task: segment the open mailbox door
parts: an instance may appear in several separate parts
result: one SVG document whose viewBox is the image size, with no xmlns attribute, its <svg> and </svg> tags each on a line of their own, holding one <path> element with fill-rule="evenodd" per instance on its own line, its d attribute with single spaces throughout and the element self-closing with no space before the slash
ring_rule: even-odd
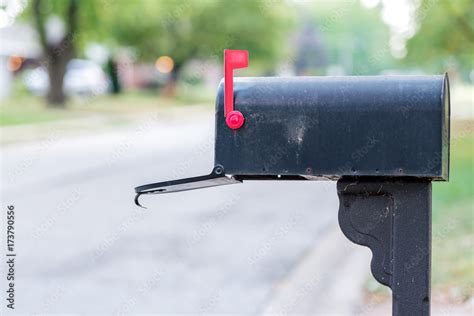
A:
<svg viewBox="0 0 474 316">
<path fill-rule="evenodd" d="M 139 199 L 140 195 L 147 194 L 155 194 L 170 193 L 191 190 L 202 188 L 211 187 L 242 182 L 233 177 L 225 175 L 224 170 L 221 166 L 216 166 L 209 175 L 200 176 L 154 183 L 141 186 L 134 188 L 137 194 L 135 198 L 135 203 L 140 207 Z"/>
</svg>

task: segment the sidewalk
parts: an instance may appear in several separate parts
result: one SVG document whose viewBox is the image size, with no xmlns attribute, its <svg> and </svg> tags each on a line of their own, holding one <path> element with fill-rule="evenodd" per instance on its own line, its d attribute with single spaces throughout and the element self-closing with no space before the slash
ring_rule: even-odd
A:
<svg viewBox="0 0 474 316">
<path fill-rule="evenodd" d="M 363 285 L 370 271 L 369 270 L 371 254 L 367 248 L 361 248 L 348 241 L 338 229 L 332 228 L 305 257 L 274 290 L 273 294 L 262 314 L 268 314 L 289 315 L 293 314 L 304 315 L 353 315 L 355 310 L 361 307 L 363 296 Z"/>
</svg>

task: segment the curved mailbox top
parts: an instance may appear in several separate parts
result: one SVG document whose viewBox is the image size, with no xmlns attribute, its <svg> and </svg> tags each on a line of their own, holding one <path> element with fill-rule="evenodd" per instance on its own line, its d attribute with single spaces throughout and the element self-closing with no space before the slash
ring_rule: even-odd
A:
<svg viewBox="0 0 474 316">
<path fill-rule="evenodd" d="M 215 165 L 222 165 L 226 173 L 243 180 L 248 179 L 283 177 L 324 178 L 335 179 L 345 176 L 420 177 L 438 180 L 448 180 L 449 170 L 449 83 L 446 75 L 434 76 L 290 77 L 259 77 L 234 79 L 234 108 L 245 115 L 245 123 L 240 129 L 232 130 L 226 124 L 224 114 L 224 92 L 222 82 L 219 87 L 216 104 Z"/>
</svg>

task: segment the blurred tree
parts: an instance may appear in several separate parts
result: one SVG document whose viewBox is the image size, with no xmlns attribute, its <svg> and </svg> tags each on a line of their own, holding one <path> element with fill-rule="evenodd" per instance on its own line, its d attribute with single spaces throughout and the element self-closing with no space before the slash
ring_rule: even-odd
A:
<svg viewBox="0 0 474 316">
<path fill-rule="evenodd" d="M 223 48 L 248 49 L 251 55 L 252 70 L 255 65 L 268 70 L 282 53 L 284 35 L 289 21 L 284 0 L 242 0 L 238 1 L 206 0 L 159 0 L 155 1 L 103 0 L 33 0 L 32 7 L 26 16 L 33 18 L 43 46 L 46 66 L 50 79 L 50 90 L 47 97 L 49 104 L 56 106 L 64 106 L 65 96 L 62 89 L 67 63 L 88 42 L 99 41 L 112 49 L 125 46 L 133 48 L 137 53 L 137 60 L 144 62 L 155 62 L 159 56 L 170 56 L 172 61 L 171 70 L 166 90 L 170 94 L 174 93 L 177 79 L 185 63 L 193 58 L 222 60 Z"/>
<path fill-rule="evenodd" d="M 312 21 L 317 27 L 326 51 L 328 62 L 332 68 L 342 68 L 345 74 L 360 75 L 371 75 L 376 74 L 395 65 L 395 60 L 390 53 L 389 46 L 390 31 L 387 25 L 381 20 L 379 12 L 376 8 L 370 9 L 365 8 L 358 0 L 340 0 L 336 1 L 319 1 L 312 3 L 309 8 L 304 8 L 304 16 L 311 15 Z"/>
<path fill-rule="evenodd" d="M 323 41 L 321 34 L 316 25 L 311 19 L 307 18 L 305 22 L 303 22 L 302 29 L 295 35 L 295 47 L 296 51 L 295 62 L 295 70 L 297 75 L 310 75 L 312 70 L 320 69 L 327 66 L 326 48 Z"/>
<path fill-rule="evenodd" d="M 93 12 L 94 2 L 91 0 L 34 0 L 31 7 L 31 11 L 24 13 L 29 17 L 31 14 L 35 24 L 44 53 L 44 59 L 43 64 L 47 70 L 49 77 L 49 91 L 47 95 L 47 101 L 50 106 L 61 107 L 65 105 L 65 95 L 63 91 L 63 82 L 68 62 L 74 57 L 81 33 L 79 31 L 84 32 L 89 29 L 90 22 L 93 17 Z"/>
<path fill-rule="evenodd" d="M 33 5 L 33 11 L 37 29 L 46 60 L 45 65 L 48 71 L 50 87 L 47 97 L 48 103 L 53 106 L 63 106 L 65 102 L 65 97 L 62 87 L 67 64 L 74 54 L 74 44 L 73 40 L 77 25 L 77 17 L 78 5 L 76 0 L 65 1 L 61 4 L 64 15 L 64 19 L 62 20 L 56 20 L 50 16 L 49 20 L 44 13 L 45 6 L 45 2 L 41 0 L 34 0 Z M 63 20 L 65 21 L 65 29 L 62 28 Z M 57 7 L 58 2 L 55 2 L 55 9 Z"/>
<path fill-rule="evenodd" d="M 474 58 L 474 0 L 459 0 L 455 1 L 445 0 L 423 0 L 417 11 L 418 29 L 416 33 L 407 43 L 408 52 L 405 61 L 406 64 L 419 66 L 430 71 L 442 71 L 455 67 L 466 79 L 469 75 L 469 72 L 472 71 Z"/>
<path fill-rule="evenodd" d="M 170 94 L 174 93 L 177 79 L 185 63 L 192 58 L 210 59 L 215 58 L 222 60 L 224 48 L 245 49 L 250 51 L 252 66 L 256 63 L 264 67 L 272 66 L 281 52 L 283 36 L 288 19 L 284 15 L 282 0 L 249 0 L 233 1 L 211 0 L 179 0 L 169 1 L 116 1 L 110 5 L 107 15 L 107 22 L 110 32 L 119 45 L 133 46 L 138 49 L 140 59 L 144 61 L 154 61 L 161 55 L 172 57 L 173 65 L 166 90 Z"/>
</svg>

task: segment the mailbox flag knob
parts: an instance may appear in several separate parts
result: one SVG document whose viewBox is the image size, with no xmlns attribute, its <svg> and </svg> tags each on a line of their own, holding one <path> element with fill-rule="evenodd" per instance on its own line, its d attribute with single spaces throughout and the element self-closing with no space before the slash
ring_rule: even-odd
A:
<svg viewBox="0 0 474 316">
<path fill-rule="evenodd" d="M 226 49 L 224 52 L 224 115 L 226 118 L 226 122 L 229 127 L 233 129 L 237 129 L 241 127 L 244 122 L 244 118 L 242 114 L 238 111 L 234 111 L 233 88 L 233 69 L 244 68 L 248 66 L 248 51 L 242 50 L 230 50 Z"/>
<path fill-rule="evenodd" d="M 239 111 L 235 111 L 235 110 L 228 113 L 226 118 L 226 122 L 229 128 L 234 129 L 238 129 L 242 126 L 244 122 L 244 118 L 243 114 Z"/>
</svg>

